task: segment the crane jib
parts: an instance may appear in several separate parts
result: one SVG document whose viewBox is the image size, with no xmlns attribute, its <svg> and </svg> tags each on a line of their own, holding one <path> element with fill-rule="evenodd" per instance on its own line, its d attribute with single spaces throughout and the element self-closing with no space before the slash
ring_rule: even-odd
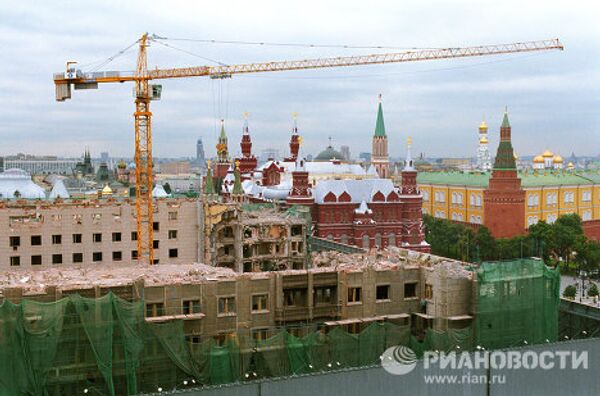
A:
<svg viewBox="0 0 600 396">
<path fill-rule="evenodd" d="M 136 198 L 137 237 L 138 247 L 136 258 L 149 264 L 159 263 L 154 258 L 152 184 L 153 186 L 151 122 L 150 102 L 161 98 L 162 85 L 148 84 L 149 80 L 206 76 L 213 79 L 229 78 L 236 74 L 299 70 L 408 62 L 497 55 L 515 53 L 552 50 L 564 50 L 563 46 L 558 39 L 544 40 L 484 46 L 438 48 L 405 52 L 285 61 L 213 66 L 203 66 L 163 69 L 147 69 L 147 53 L 148 41 L 153 39 L 145 34 L 137 41 L 139 45 L 136 72 L 109 71 L 101 72 L 84 72 L 74 67 L 76 62 L 67 62 L 66 72 L 54 74 L 57 101 L 64 101 L 71 98 L 71 86 L 75 89 L 97 89 L 99 83 L 110 83 L 132 81 L 136 82 L 137 91 L 135 102 L 136 107 L 135 118 Z"/>
</svg>

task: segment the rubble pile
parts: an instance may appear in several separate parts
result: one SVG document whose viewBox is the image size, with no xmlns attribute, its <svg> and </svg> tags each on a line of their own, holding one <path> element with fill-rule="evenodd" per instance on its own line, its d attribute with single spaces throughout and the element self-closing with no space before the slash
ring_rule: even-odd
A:
<svg viewBox="0 0 600 396">
<path fill-rule="evenodd" d="M 414 266 L 437 267 L 441 265 L 450 272 L 455 273 L 457 277 L 463 277 L 465 272 L 469 273 L 464 267 L 467 263 L 462 262 L 426 253 L 422 253 L 395 247 L 391 247 L 381 250 L 373 250 L 368 253 L 357 253 L 349 254 L 332 251 L 328 251 L 316 252 L 312 254 L 312 262 L 314 268 L 323 268 L 345 270 L 368 268 L 383 269 L 396 269 L 402 266 Z"/>
<path fill-rule="evenodd" d="M 442 270 L 446 278 L 456 279 L 463 278 L 471 278 L 472 272 L 466 269 L 460 262 L 452 261 L 445 261 L 434 265 L 435 271 Z"/>
<path fill-rule="evenodd" d="M 84 288 L 96 286 L 105 287 L 113 287 L 132 283 L 142 278 L 147 286 L 175 283 L 189 283 L 216 279 L 231 278 L 238 276 L 233 270 L 226 268 L 214 267 L 203 264 L 175 265 L 163 264 L 150 266 L 138 264 L 116 266 L 112 265 L 97 267 L 73 267 L 34 269 L 12 269 L 0 272 L 0 288 L 23 288 L 26 293 L 43 292 L 47 286 L 55 286 L 63 289 Z"/>
</svg>

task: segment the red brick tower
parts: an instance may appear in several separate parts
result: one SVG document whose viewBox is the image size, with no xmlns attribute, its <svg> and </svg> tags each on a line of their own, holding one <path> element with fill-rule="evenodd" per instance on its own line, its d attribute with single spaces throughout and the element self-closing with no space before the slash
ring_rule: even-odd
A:
<svg viewBox="0 0 600 396">
<path fill-rule="evenodd" d="M 308 206 L 312 206 L 314 203 L 314 198 L 310 190 L 309 179 L 309 175 L 304 166 L 304 160 L 302 159 L 297 161 L 295 170 L 292 173 L 293 185 L 286 200 L 287 204 L 299 204 Z"/>
<path fill-rule="evenodd" d="M 252 143 L 251 138 L 249 133 L 248 122 L 248 113 L 244 113 L 245 123 L 244 121 L 243 133 L 240 145 L 242 153 L 242 157 L 237 159 L 239 162 L 239 168 L 242 175 L 243 180 L 248 178 L 245 174 L 252 172 L 256 169 L 257 165 L 257 161 L 256 157 L 252 153 Z"/>
<path fill-rule="evenodd" d="M 401 243 L 402 247 L 414 250 L 426 252 L 430 252 L 430 247 L 425 241 L 424 228 L 422 218 L 422 196 L 417 186 L 417 172 L 414 166 L 411 154 L 411 138 L 407 138 L 407 152 L 404 167 L 401 173 L 402 181 L 400 188 L 400 197 L 402 204 L 402 209 L 401 224 L 402 222 Z"/>
<path fill-rule="evenodd" d="M 289 145 L 290 149 L 290 156 L 283 159 L 287 162 L 294 162 L 297 160 L 300 146 L 301 142 L 301 138 L 298 134 L 297 121 L 297 114 L 293 112 L 293 118 L 294 122 L 291 136 Z"/>
<path fill-rule="evenodd" d="M 497 238 L 511 237 L 525 233 L 524 215 L 525 211 L 525 192 L 521 187 L 521 181 L 518 176 L 511 139 L 511 128 L 509 123 L 507 111 L 505 111 L 503 120 L 500 130 L 500 140 L 491 177 L 487 188 L 484 192 L 484 224 L 489 228 L 492 235 Z"/>
</svg>

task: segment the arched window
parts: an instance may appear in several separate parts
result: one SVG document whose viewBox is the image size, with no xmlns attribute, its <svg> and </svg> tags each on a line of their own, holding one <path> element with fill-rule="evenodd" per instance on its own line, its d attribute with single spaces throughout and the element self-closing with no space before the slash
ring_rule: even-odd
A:
<svg viewBox="0 0 600 396">
<path fill-rule="evenodd" d="M 347 235 L 346 234 L 342 234 L 340 238 L 340 242 L 344 244 L 348 244 L 349 239 Z"/>
<path fill-rule="evenodd" d="M 396 246 L 396 237 L 394 233 L 390 233 L 388 236 L 388 246 Z"/>
<path fill-rule="evenodd" d="M 375 236 L 375 246 L 378 248 L 380 248 L 382 244 L 382 239 L 381 234 L 377 233 Z"/>
<path fill-rule="evenodd" d="M 365 249 L 369 249 L 370 247 L 370 243 L 369 236 L 366 234 L 364 234 L 362 238 L 362 242 L 364 250 Z"/>
</svg>

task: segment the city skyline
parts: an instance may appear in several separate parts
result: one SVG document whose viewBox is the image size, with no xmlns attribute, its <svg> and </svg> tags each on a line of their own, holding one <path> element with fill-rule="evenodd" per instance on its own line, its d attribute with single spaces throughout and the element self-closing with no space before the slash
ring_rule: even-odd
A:
<svg viewBox="0 0 600 396">
<path fill-rule="evenodd" d="M 11 2 L 0 5 L 2 25 L 0 41 L 10 62 L 0 64 L 0 104 L 6 109 L 0 131 L 5 138 L 1 155 L 22 152 L 76 157 L 85 145 L 121 158 L 133 155 L 133 103 L 130 86 L 116 85 L 89 92 L 77 91 L 69 103 L 54 103 L 51 74 L 63 70 L 66 60 L 78 60 L 83 67 L 87 63 L 103 60 L 135 41 L 143 31 L 175 38 L 237 40 L 289 43 L 348 44 L 361 46 L 426 47 L 465 46 L 558 37 L 563 41 L 565 51 L 395 65 L 240 76 L 221 81 L 198 78 L 185 81 L 164 81 L 162 100 L 152 104 L 154 153 L 157 157 L 192 156 L 191 144 L 202 135 L 207 158 L 213 156 L 220 118 L 224 118 L 231 154 L 237 155 L 245 110 L 250 113 L 249 121 L 255 154 L 269 147 L 285 153 L 292 125 L 292 112 L 298 112 L 298 129 L 303 138 L 302 154 L 316 154 L 329 144 L 322 136 L 332 136 L 335 147 L 347 145 L 352 153 L 363 152 L 374 130 L 378 94 L 382 93 L 392 157 L 402 157 L 405 138 L 412 135 L 415 151 L 434 157 L 473 157 L 477 149 L 477 127 L 483 117 L 489 125 L 490 149 L 497 148 L 500 122 L 505 105 L 509 110 L 514 130 L 514 145 L 518 155 L 532 155 L 548 148 L 565 156 L 571 154 L 597 156 L 600 138 L 595 132 L 598 126 L 598 51 L 593 44 L 598 35 L 592 19 L 593 12 L 545 4 L 543 13 L 535 13 L 536 6 L 511 2 L 475 9 L 475 2 L 463 1 L 451 7 L 441 2 L 414 3 L 405 8 L 388 1 L 368 10 L 328 3 L 317 10 L 316 3 L 288 5 L 293 12 L 283 12 L 278 5 L 266 13 L 257 6 L 240 4 L 231 10 L 210 10 L 191 4 L 187 16 L 158 5 L 141 8 L 134 2 L 124 6 L 115 2 L 92 3 L 84 10 L 70 8 L 66 18 L 56 5 L 39 4 L 34 7 Z M 199 56 L 231 64 L 263 60 L 282 60 L 402 50 L 397 49 L 357 49 L 246 45 L 219 45 L 180 40 L 166 42 L 193 55 L 154 44 L 149 51 L 149 67 L 212 64 Z M 136 46 L 101 70 L 131 70 L 135 63 Z M 378 20 L 378 24 L 361 29 L 365 20 Z M 110 31 L 105 28 L 108 19 L 115 22 Z M 140 11 L 146 18 L 131 18 Z M 307 29 L 288 29 L 291 24 Z M 39 44 L 42 33 L 44 45 Z"/>
</svg>

